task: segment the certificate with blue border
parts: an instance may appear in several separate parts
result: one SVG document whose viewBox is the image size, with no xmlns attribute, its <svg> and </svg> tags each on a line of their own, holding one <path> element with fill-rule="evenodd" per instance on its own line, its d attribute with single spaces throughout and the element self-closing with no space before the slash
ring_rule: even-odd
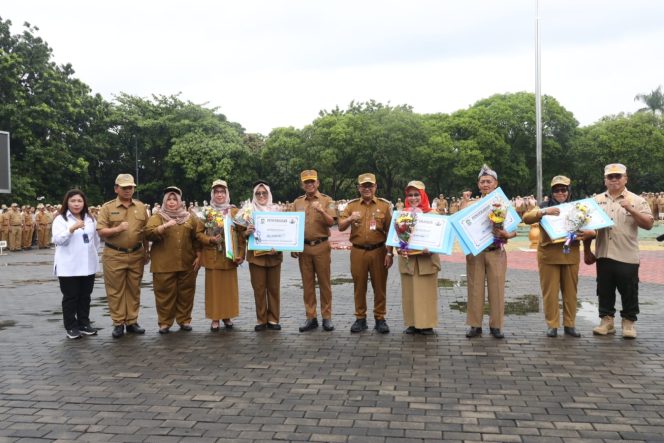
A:
<svg viewBox="0 0 664 443">
<path fill-rule="evenodd" d="M 451 227 L 449 223 L 449 217 L 432 213 L 416 213 L 415 215 L 417 220 L 410 238 L 408 248 L 412 250 L 422 250 L 427 249 L 432 253 L 439 253 L 451 255 L 451 248 L 449 242 Z M 400 243 L 396 230 L 394 222 L 400 214 L 408 211 L 395 211 L 392 216 L 392 223 L 389 230 L 386 243 L 389 246 L 399 247 Z"/>
<path fill-rule="evenodd" d="M 503 229 L 508 232 L 512 232 L 516 230 L 521 219 L 500 187 L 492 192 L 477 202 L 467 207 L 451 216 L 451 223 L 456 233 L 464 253 L 470 253 L 477 255 L 493 243 L 494 239 L 492 231 L 493 225 L 489 219 L 489 215 L 492 205 L 495 201 L 499 201 L 507 208 L 507 212 Z"/>
<path fill-rule="evenodd" d="M 578 202 L 587 206 L 589 210 L 590 221 L 580 229 L 585 229 L 594 230 L 613 226 L 614 223 L 605 211 L 597 204 L 595 200 L 590 198 L 580 200 L 554 206 L 560 210 L 560 214 L 556 216 L 550 215 L 546 215 L 541 219 L 540 224 L 552 240 L 566 237 L 569 231 L 566 220 L 568 215 Z"/>
<path fill-rule="evenodd" d="M 267 251 L 274 249 L 276 251 L 282 251 L 301 252 L 304 248 L 304 236 L 305 212 L 254 212 L 253 217 L 255 232 L 249 236 L 248 250 Z"/>
</svg>

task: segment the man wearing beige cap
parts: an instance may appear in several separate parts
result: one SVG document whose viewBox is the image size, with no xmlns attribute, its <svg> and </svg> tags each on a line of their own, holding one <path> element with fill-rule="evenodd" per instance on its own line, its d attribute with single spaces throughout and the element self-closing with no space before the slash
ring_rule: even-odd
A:
<svg viewBox="0 0 664 443">
<path fill-rule="evenodd" d="M 389 327 L 385 321 L 386 309 L 386 291 L 388 270 L 391 266 L 393 261 L 392 253 L 387 251 L 385 244 L 392 220 L 391 203 L 387 200 L 376 197 L 377 185 L 375 175 L 370 173 L 363 173 L 358 178 L 358 191 L 362 197 L 350 201 L 340 216 L 339 230 L 344 231 L 351 226 L 350 240 L 352 244 L 351 253 L 351 273 L 354 281 L 355 321 L 351 327 L 351 333 L 357 333 L 368 329 L 367 320 L 367 304 L 366 297 L 369 275 L 371 282 L 374 294 L 374 307 L 375 329 L 380 333 L 389 333 Z"/>
<path fill-rule="evenodd" d="M 636 339 L 635 323 L 639 314 L 638 293 L 638 272 L 640 263 L 638 237 L 638 227 L 650 231 L 654 222 L 651 209 L 646 200 L 627 190 L 626 185 L 628 180 L 626 167 L 622 164 L 614 163 L 606 166 L 604 172 L 605 192 L 595 196 L 595 200 L 614 222 L 614 226 L 598 230 L 596 240 L 594 254 L 590 248 L 592 240 L 584 240 L 584 260 L 586 264 L 596 263 L 597 291 L 601 323 L 592 330 L 595 335 L 604 335 L 616 333 L 614 324 L 616 289 L 620 292 L 622 303 L 621 317 L 623 338 Z"/>
<path fill-rule="evenodd" d="M 50 241 L 47 237 L 50 220 L 50 216 L 46 213 L 45 206 L 41 203 L 37 204 L 38 213 L 37 211 L 35 222 L 37 227 L 38 249 L 47 249 Z"/>
<path fill-rule="evenodd" d="M 137 323 L 140 303 L 140 283 L 142 279 L 144 267 L 149 260 L 148 242 L 143 233 L 148 219 L 144 204 L 132 198 L 136 186 L 132 174 L 119 174 L 116 179 L 114 188 L 117 198 L 104 204 L 100 210 L 97 222 L 97 231 L 105 243 L 103 254 L 103 272 L 110 314 L 114 327 L 111 335 L 116 339 L 124 335 L 125 330 L 130 333 L 142 334 L 146 331 Z"/>
<path fill-rule="evenodd" d="M 332 312 L 331 265 L 331 247 L 328 239 L 330 235 L 330 228 L 334 223 L 334 217 L 336 213 L 335 205 L 332 198 L 317 191 L 320 184 L 316 170 L 305 170 L 300 173 L 301 186 L 305 194 L 295 199 L 292 205 L 292 210 L 305 213 L 305 226 L 304 231 L 305 243 L 303 252 L 290 254 L 298 259 L 303 285 L 303 297 L 306 314 L 306 321 L 299 329 L 301 333 L 318 328 L 315 284 L 317 280 L 320 291 L 320 305 L 323 327 L 324 331 L 332 331 L 334 327 L 331 320 Z"/>
<path fill-rule="evenodd" d="M 11 203 L 10 210 L 6 213 L 9 220 L 10 227 L 9 236 L 9 247 L 10 251 L 18 251 L 22 250 L 21 239 L 22 241 L 21 235 L 23 227 L 23 218 L 16 203 Z"/>
</svg>

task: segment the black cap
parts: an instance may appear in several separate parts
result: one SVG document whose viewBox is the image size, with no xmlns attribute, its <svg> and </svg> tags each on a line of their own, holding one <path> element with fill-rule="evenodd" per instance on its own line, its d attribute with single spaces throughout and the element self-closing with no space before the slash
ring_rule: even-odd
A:
<svg viewBox="0 0 664 443">
<path fill-rule="evenodd" d="M 182 196 L 182 192 L 181 189 L 175 186 L 169 186 L 165 188 L 164 187 L 163 193 L 165 194 L 170 192 L 174 192 L 181 196 Z"/>
</svg>

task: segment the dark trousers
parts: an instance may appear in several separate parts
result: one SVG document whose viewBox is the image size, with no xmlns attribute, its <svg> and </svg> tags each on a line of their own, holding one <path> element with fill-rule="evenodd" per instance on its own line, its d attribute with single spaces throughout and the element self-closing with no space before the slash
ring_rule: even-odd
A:
<svg viewBox="0 0 664 443">
<path fill-rule="evenodd" d="M 616 288 L 621 295 L 622 309 L 620 313 L 623 319 L 627 319 L 635 322 L 639 313 L 638 294 L 638 285 L 639 281 L 638 274 L 639 264 L 626 263 L 606 258 L 601 258 L 597 260 L 596 268 L 597 274 L 597 292 L 599 303 L 599 317 L 609 316 L 613 317 L 615 313 Z"/>
<path fill-rule="evenodd" d="M 62 309 L 65 329 L 68 330 L 85 326 L 90 324 L 89 317 L 91 298 L 91 294 L 93 289 L 95 274 L 87 276 L 59 277 L 60 288 L 63 295 L 62 304 Z"/>
</svg>

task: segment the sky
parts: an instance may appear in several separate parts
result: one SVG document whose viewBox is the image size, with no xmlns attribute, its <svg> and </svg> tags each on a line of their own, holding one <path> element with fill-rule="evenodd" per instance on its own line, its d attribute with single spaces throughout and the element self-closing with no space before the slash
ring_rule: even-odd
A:
<svg viewBox="0 0 664 443">
<path fill-rule="evenodd" d="M 292 126 L 300 128 L 314 121 L 321 109 L 346 108 L 350 102 L 374 100 L 394 105 L 409 104 L 419 113 L 451 113 L 497 93 L 535 91 L 535 47 L 536 0 L 333 0 L 194 0 L 186 1 L 94 0 L 3 0 L 0 17 L 11 20 L 16 34 L 25 21 L 39 28 L 39 35 L 50 44 L 57 64 L 71 63 L 76 76 L 109 101 L 120 92 L 141 96 L 181 94 L 181 99 L 214 108 L 251 132 L 267 134 L 275 127 Z M 635 94 L 650 92 L 664 82 L 664 1 L 654 0 L 539 0 L 542 94 L 553 96 L 585 126 L 611 114 L 634 112 L 644 105 L 634 101 Z"/>
</svg>

